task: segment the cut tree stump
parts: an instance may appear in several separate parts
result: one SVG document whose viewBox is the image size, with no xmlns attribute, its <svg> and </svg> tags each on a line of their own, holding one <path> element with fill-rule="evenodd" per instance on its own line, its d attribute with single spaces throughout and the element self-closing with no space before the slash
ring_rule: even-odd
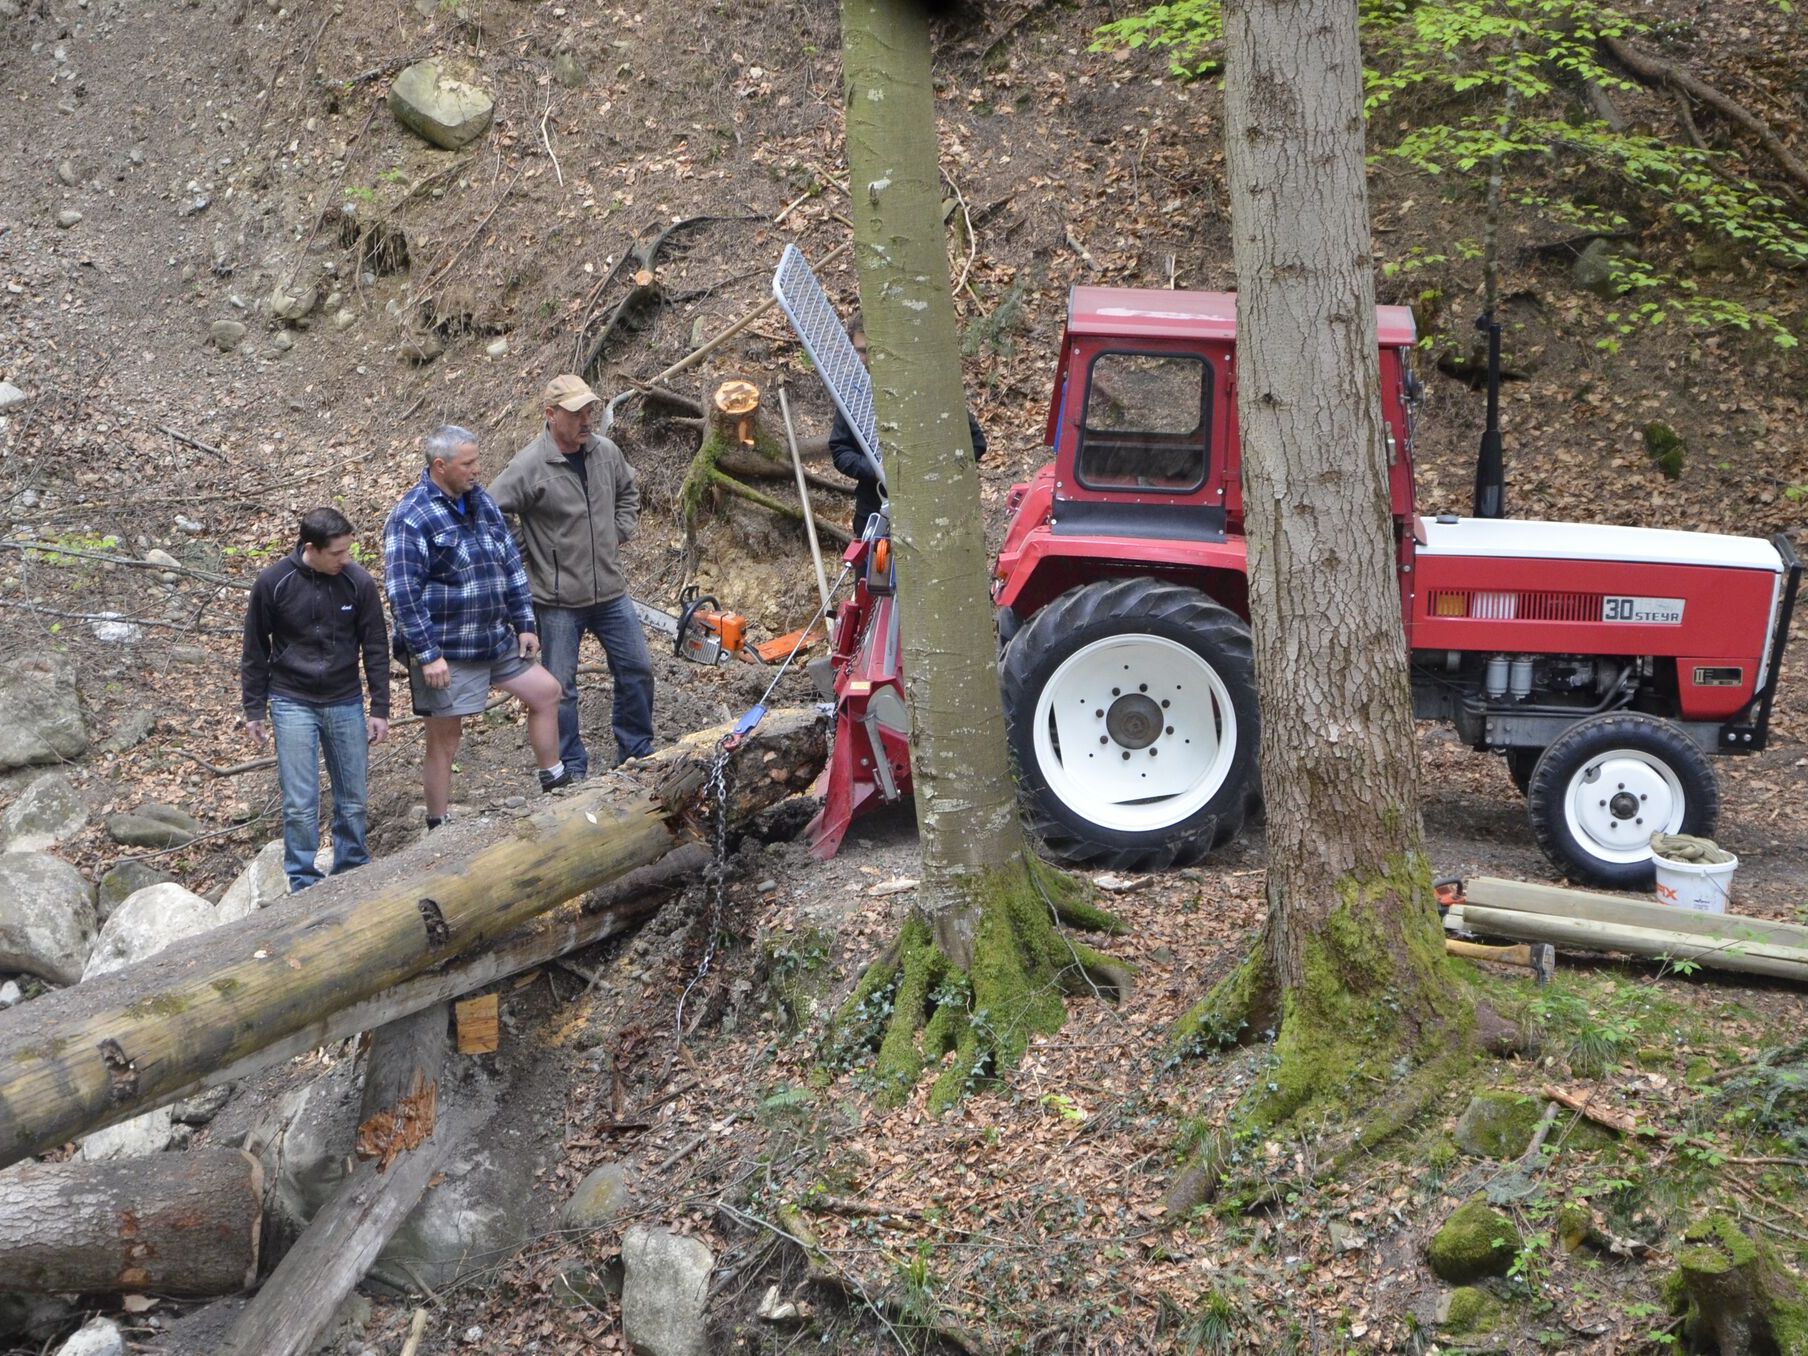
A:
<svg viewBox="0 0 1808 1356">
<path fill-rule="evenodd" d="M 360 872 L 337 876 L 290 900 L 161 952 L 144 961 L 0 1013 L 0 1168 L 168 1101 L 212 1071 L 233 1066 L 336 1013 L 484 948 L 558 904 L 654 861 L 694 835 L 691 824 L 724 728 L 692 735 L 680 744 L 623 768 L 527 819 L 496 825 L 478 846 L 449 861 L 430 839 L 397 857 L 419 865 L 364 886 Z M 733 823 L 809 785 L 825 759 L 826 727 L 813 710 L 769 713 L 730 759 L 728 816 Z"/>
<path fill-rule="evenodd" d="M 240 1292 L 256 1282 L 263 1206 L 263 1172 L 258 1160 L 238 1149 L 206 1149 L 123 1160 L 24 1165 L 0 1174 L 0 1291 L 39 1293 L 90 1293 L 151 1292 L 175 1296 L 210 1297 Z"/>
</svg>

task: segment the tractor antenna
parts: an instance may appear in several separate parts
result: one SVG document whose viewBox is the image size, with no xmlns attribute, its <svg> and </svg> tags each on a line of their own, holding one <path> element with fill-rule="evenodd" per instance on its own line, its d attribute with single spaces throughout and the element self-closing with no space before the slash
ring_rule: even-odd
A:
<svg viewBox="0 0 1808 1356">
<path fill-rule="evenodd" d="M 1478 318 L 1477 329 L 1487 336 L 1487 414 L 1478 457 L 1473 500 L 1473 517 L 1485 519 L 1497 519 L 1506 517 L 1503 450 L 1499 413 L 1501 327 L 1491 307 Z"/>
</svg>

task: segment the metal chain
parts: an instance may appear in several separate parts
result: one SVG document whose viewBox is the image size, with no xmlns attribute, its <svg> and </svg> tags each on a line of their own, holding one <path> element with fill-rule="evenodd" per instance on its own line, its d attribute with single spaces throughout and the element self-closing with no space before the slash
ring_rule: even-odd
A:
<svg viewBox="0 0 1808 1356">
<path fill-rule="evenodd" d="M 720 935 L 725 890 L 728 816 L 727 797 L 727 770 L 731 750 L 719 745 L 715 753 L 707 784 L 706 798 L 713 806 L 715 819 L 713 857 L 705 873 L 706 895 L 708 900 L 706 941 L 703 956 L 696 974 L 680 995 L 675 1016 L 675 1035 L 681 1043 L 683 1036 L 683 1012 L 690 992 L 710 974 Z"/>
</svg>

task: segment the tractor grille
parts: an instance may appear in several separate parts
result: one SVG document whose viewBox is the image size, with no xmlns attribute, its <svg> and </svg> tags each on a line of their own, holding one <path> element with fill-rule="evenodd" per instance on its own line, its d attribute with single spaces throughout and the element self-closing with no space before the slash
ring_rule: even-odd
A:
<svg viewBox="0 0 1808 1356">
<path fill-rule="evenodd" d="M 1429 615 L 1435 618 L 1466 618 L 1480 620 L 1516 620 L 1542 622 L 1598 622 L 1603 615 L 1603 595 L 1580 592 L 1537 591 L 1437 590 L 1432 593 L 1429 602 Z"/>
</svg>

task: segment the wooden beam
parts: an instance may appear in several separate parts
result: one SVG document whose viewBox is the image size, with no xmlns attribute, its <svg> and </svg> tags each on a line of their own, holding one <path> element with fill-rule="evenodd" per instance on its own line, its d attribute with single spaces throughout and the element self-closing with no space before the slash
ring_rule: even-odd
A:
<svg viewBox="0 0 1808 1356">
<path fill-rule="evenodd" d="M 493 944 L 523 923 L 574 897 L 658 859 L 691 834 L 687 821 L 704 787 L 723 731 L 709 731 L 600 779 L 593 789 L 559 799 L 533 817 L 498 826 L 464 855 L 451 856 L 431 838 L 402 853 L 407 871 L 336 876 L 289 900 L 115 972 L 0 1013 L 0 1168 L 137 1113 L 213 1070 L 233 1065 L 330 1015 Z M 739 819 L 807 785 L 824 761 L 824 724 L 813 710 L 770 713 L 735 752 L 728 814 Z"/>
</svg>

